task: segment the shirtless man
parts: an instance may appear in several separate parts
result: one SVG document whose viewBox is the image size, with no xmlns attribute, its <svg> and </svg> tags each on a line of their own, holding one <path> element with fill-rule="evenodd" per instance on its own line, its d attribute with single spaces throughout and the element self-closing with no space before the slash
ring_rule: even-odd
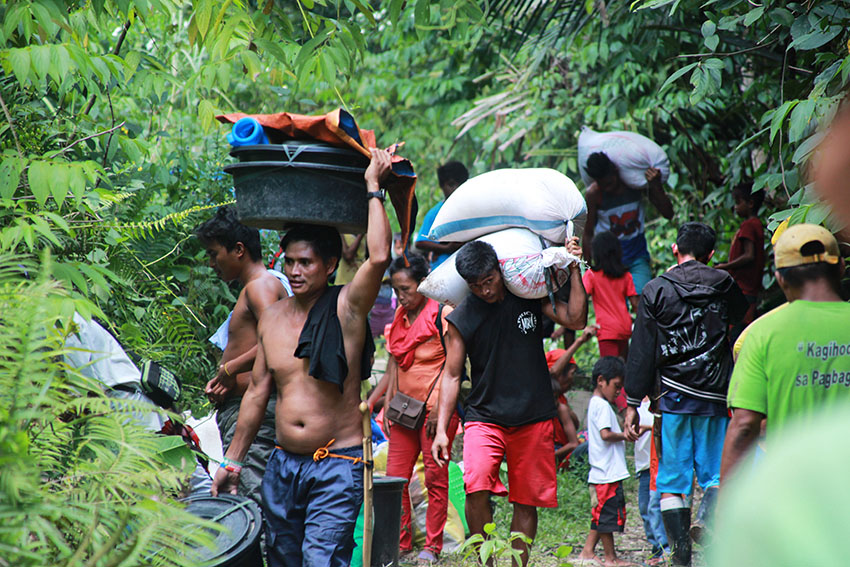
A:
<svg viewBox="0 0 850 567">
<path fill-rule="evenodd" d="M 238 279 L 242 289 L 227 325 L 227 339 L 216 375 L 207 383 L 205 392 L 218 409 L 216 418 L 224 449 L 228 447 L 234 435 L 239 407 L 248 385 L 257 350 L 257 325 L 260 315 L 266 307 L 289 295 L 283 283 L 265 268 L 262 261 L 259 230 L 240 224 L 233 207 L 221 207 L 214 216 L 199 227 L 196 233 L 206 249 L 211 266 L 225 283 Z M 274 447 L 274 403 L 269 406 L 267 418 L 262 431 L 246 456 L 246 467 L 240 478 L 239 493 L 260 503 L 260 486 L 268 457 Z"/>
<path fill-rule="evenodd" d="M 261 422 L 263 409 L 272 392 L 277 391 L 276 433 L 278 445 L 268 463 L 263 484 L 263 502 L 266 524 L 269 566 L 348 566 L 354 546 L 353 531 L 362 500 L 363 465 L 355 459 L 362 456 L 360 380 L 368 376 L 372 343 L 368 330 L 367 315 L 377 296 L 384 273 L 390 261 L 391 234 L 379 182 L 390 169 L 390 153 L 372 148 L 372 160 L 365 174 L 369 203 L 367 242 L 370 257 L 360 267 L 351 282 L 341 287 L 328 287 L 328 281 L 341 255 L 341 241 L 335 228 L 300 225 L 289 230 L 280 244 L 285 253 L 285 270 L 295 296 L 278 302 L 265 311 L 259 322 L 259 347 L 250 385 L 243 399 L 236 434 L 213 483 L 213 494 L 235 491 L 242 459 Z"/>
</svg>

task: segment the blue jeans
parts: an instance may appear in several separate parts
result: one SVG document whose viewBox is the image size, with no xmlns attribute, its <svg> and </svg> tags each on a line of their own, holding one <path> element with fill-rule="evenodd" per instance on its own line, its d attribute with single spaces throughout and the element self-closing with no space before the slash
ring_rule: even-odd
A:
<svg viewBox="0 0 850 567">
<path fill-rule="evenodd" d="M 270 457 L 262 483 L 263 506 L 265 515 L 268 562 L 269 567 L 345 567 L 349 565 L 354 546 L 353 532 L 363 498 L 363 464 L 344 459 L 331 457 L 315 462 L 312 455 L 298 455 L 276 448 Z M 352 457 L 362 457 L 361 446 L 342 449 L 332 449 L 331 452 Z"/>
<path fill-rule="evenodd" d="M 644 286 L 653 278 L 648 256 L 640 256 L 632 261 L 627 267 L 628 271 L 631 273 L 637 294 L 640 295 Z"/>
<path fill-rule="evenodd" d="M 637 474 L 639 482 L 639 511 L 643 521 L 646 537 L 652 548 L 652 552 L 653 556 L 660 556 L 664 549 L 669 548 L 660 510 L 660 493 L 650 490 L 650 469 L 644 469 Z"/>
</svg>

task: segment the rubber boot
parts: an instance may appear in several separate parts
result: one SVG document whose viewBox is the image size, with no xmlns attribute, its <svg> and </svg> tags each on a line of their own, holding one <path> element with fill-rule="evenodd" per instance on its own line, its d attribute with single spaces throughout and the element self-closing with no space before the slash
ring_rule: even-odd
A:
<svg viewBox="0 0 850 567">
<path fill-rule="evenodd" d="M 704 494 L 695 519 L 690 529 L 690 535 L 694 542 L 703 545 L 706 543 L 705 541 L 710 535 L 709 527 L 714 515 L 714 510 L 716 506 L 718 490 L 718 486 L 713 486 L 706 489 Z"/>
<path fill-rule="evenodd" d="M 674 508 L 667 510 L 662 510 L 662 517 L 665 528 L 672 551 L 672 565 L 683 566 L 691 566 L 691 541 L 689 532 L 690 524 L 690 515 L 691 513 L 689 508 Z"/>
</svg>

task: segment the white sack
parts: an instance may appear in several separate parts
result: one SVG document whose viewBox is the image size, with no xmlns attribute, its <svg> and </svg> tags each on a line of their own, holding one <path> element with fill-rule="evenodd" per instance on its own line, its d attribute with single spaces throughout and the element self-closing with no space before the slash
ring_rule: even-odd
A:
<svg viewBox="0 0 850 567">
<path fill-rule="evenodd" d="M 526 228 L 557 244 L 563 244 L 568 228 L 571 234 L 581 234 L 586 217 L 586 205 L 584 199 L 571 179 L 553 169 L 537 168 L 533 169 L 501 169 L 481 174 L 466 181 L 447 199 L 433 222 L 429 238 L 434 241 L 455 242 L 466 242 L 487 234 L 513 227 Z"/>
<path fill-rule="evenodd" d="M 578 159 L 580 174 L 586 186 L 590 185 L 593 181 L 586 172 L 586 162 L 590 154 L 597 152 L 604 152 L 617 167 L 622 181 L 628 186 L 634 189 L 646 187 L 645 170 L 652 167 L 660 170 L 662 183 L 666 181 L 669 176 L 669 160 L 663 149 L 649 138 L 633 132 L 617 131 L 601 133 L 596 132 L 585 126 L 580 133 L 578 141 Z"/>
<path fill-rule="evenodd" d="M 552 279 L 553 291 L 565 284 L 569 276 L 568 267 L 578 259 L 567 252 L 564 246 L 552 246 L 544 248 L 539 236 L 526 229 L 513 228 L 486 235 L 477 239 L 491 244 L 496 251 L 507 288 L 517 296 L 530 299 L 545 298 L 548 293 L 545 281 L 545 268 L 552 267 L 556 269 Z M 419 292 L 437 301 L 456 306 L 470 293 L 467 283 L 458 273 L 455 266 L 457 251 L 427 276 L 418 287 Z"/>
</svg>

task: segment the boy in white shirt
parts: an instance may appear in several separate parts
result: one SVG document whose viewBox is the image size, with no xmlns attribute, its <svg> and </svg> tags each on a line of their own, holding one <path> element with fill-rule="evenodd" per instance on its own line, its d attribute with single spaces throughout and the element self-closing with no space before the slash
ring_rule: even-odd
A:
<svg viewBox="0 0 850 567">
<path fill-rule="evenodd" d="M 630 563 L 618 560 L 614 546 L 613 532 L 624 532 L 626 515 L 625 500 L 621 481 L 629 476 L 625 456 L 625 437 L 619 424 L 613 405 L 623 386 L 625 367 L 622 358 L 611 356 L 601 357 L 593 367 L 592 376 L 595 388 L 588 407 L 588 435 L 590 471 L 588 481 L 590 485 L 592 512 L 591 529 L 579 558 L 578 565 L 596 563 L 595 549 L 597 541 L 602 540 L 605 566 L 631 565 Z"/>
</svg>

